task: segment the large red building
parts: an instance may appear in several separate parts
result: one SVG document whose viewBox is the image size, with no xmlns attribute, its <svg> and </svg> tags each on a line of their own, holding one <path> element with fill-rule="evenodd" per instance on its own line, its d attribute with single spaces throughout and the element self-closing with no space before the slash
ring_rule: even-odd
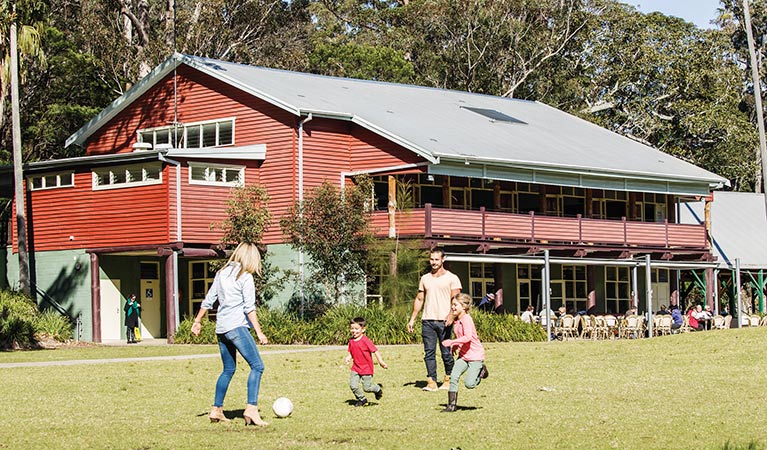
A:
<svg viewBox="0 0 767 450">
<path fill-rule="evenodd" d="M 33 163 L 25 171 L 32 277 L 40 297 L 84 318 L 84 338 L 96 341 L 120 338 L 123 299 L 134 292 L 142 298 L 145 335 L 153 337 L 171 337 L 180 316 L 192 314 L 213 278 L 208 262 L 219 257 L 220 230 L 210 226 L 224 219 L 224 204 L 233 186 L 258 184 L 267 188 L 274 224 L 265 235 L 272 262 L 278 267 L 297 267 L 297 255 L 285 242 L 276 222 L 288 207 L 326 179 L 342 187 L 358 174 L 369 174 L 375 182 L 374 226 L 381 238 L 418 239 L 449 251 L 450 268 L 461 277 L 465 290 L 476 298 L 503 286 L 506 311 L 515 312 L 531 304 L 541 308 L 548 290 L 550 306 L 620 312 L 647 295 L 647 307 L 676 300 L 678 270 L 694 267 L 710 271 L 712 259 L 705 225 L 677 224 L 679 204 L 706 197 L 727 180 L 671 156 L 540 103 L 453 91 L 281 71 L 175 54 L 68 139 L 67 145 L 83 146 L 85 157 Z M 398 212 L 392 185 L 409 184 L 416 204 L 406 212 Z M 299 286 L 289 286 L 278 301 L 285 301 Z M 9 251 L 9 275 L 16 264 Z M 378 295 L 373 281 L 366 295 Z"/>
</svg>

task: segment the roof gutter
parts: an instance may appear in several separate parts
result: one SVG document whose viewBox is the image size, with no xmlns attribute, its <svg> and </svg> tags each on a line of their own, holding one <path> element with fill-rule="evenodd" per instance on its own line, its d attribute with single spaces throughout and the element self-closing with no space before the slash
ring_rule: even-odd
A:
<svg viewBox="0 0 767 450">
<path fill-rule="evenodd" d="M 340 172 L 340 185 L 342 192 L 345 187 L 345 178 L 366 174 L 367 175 L 371 175 L 379 173 L 391 172 L 395 172 L 409 169 L 431 165 L 431 162 L 418 162 L 420 163 L 415 163 L 379 168 L 347 172 Z"/>
<path fill-rule="evenodd" d="M 452 155 L 439 155 L 445 161 L 453 161 L 464 164 L 476 164 L 493 163 L 502 166 L 508 166 L 535 171 L 536 170 L 545 170 L 578 175 L 587 175 L 592 174 L 596 176 L 608 178 L 628 178 L 641 180 L 662 181 L 668 182 L 671 177 L 676 181 L 705 182 L 715 189 L 719 188 L 725 185 L 730 186 L 729 180 L 718 176 L 716 179 L 700 178 L 695 178 L 687 176 L 671 175 L 664 177 L 649 173 L 643 172 L 632 172 L 616 170 L 604 171 L 589 167 L 540 163 L 535 163 L 527 161 L 513 161 L 496 158 L 475 158 L 471 156 L 467 156 L 463 158 L 457 158 Z"/>
<path fill-rule="evenodd" d="M 544 264 L 545 260 L 544 256 L 516 256 L 469 254 L 447 253 L 445 258 L 449 261 L 462 262 L 476 262 L 510 264 Z M 615 259 L 550 257 L 549 262 L 557 264 L 607 266 L 640 267 L 648 265 L 645 258 L 639 259 Z M 680 261 L 651 261 L 650 266 L 656 268 L 664 268 L 680 270 L 688 269 L 717 268 L 719 263 L 715 262 L 691 261 L 686 262 Z"/>
</svg>

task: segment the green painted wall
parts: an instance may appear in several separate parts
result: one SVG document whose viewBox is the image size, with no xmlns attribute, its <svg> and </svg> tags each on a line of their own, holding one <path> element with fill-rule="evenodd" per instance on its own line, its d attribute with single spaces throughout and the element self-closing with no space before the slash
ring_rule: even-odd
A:
<svg viewBox="0 0 767 450">
<path fill-rule="evenodd" d="M 30 255 L 30 279 L 38 289 L 37 302 L 44 309 L 48 304 L 44 298 L 45 294 L 62 306 L 74 318 L 81 316 L 82 328 L 81 339 L 88 341 L 92 340 L 91 313 L 90 274 L 89 270 L 90 264 L 89 256 L 82 251 L 72 250 L 65 251 L 39 252 Z M 8 251 L 6 267 L 9 286 L 18 286 L 18 281 L 19 268 L 17 255 Z"/>
</svg>

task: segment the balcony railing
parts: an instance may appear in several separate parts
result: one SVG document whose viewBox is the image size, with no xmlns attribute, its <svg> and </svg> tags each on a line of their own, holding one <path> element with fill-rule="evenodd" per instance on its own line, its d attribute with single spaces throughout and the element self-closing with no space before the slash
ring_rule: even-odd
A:
<svg viewBox="0 0 767 450">
<path fill-rule="evenodd" d="M 423 208 L 396 213 L 396 232 L 401 237 L 446 238 L 466 240 L 537 243 L 556 243 L 596 246 L 654 247 L 659 248 L 709 249 L 705 227 L 701 225 L 679 224 L 665 222 L 640 222 L 623 220 L 607 220 L 583 218 L 579 215 L 574 218 L 537 215 L 532 212 L 528 214 L 518 214 L 486 211 L 483 207 L 478 211 L 435 208 L 428 204 Z M 378 211 L 373 214 L 373 227 L 378 236 L 388 236 L 388 212 Z"/>
</svg>

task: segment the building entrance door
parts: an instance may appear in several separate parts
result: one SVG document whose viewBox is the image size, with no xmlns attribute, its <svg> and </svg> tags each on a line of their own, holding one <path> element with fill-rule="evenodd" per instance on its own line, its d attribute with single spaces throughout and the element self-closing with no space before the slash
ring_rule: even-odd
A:
<svg viewBox="0 0 767 450">
<path fill-rule="evenodd" d="M 161 337 L 161 298 L 160 285 L 159 262 L 140 262 L 140 292 L 141 314 L 141 327 L 142 339 L 151 339 Z"/>
<path fill-rule="evenodd" d="M 102 341 L 109 340 L 121 340 L 121 331 L 124 327 L 122 306 L 124 302 L 120 290 L 120 280 L 100 279 L 100 296 L 101 306 L 100 310 L 101 330 L 101 337 Z"/>
</svg>

